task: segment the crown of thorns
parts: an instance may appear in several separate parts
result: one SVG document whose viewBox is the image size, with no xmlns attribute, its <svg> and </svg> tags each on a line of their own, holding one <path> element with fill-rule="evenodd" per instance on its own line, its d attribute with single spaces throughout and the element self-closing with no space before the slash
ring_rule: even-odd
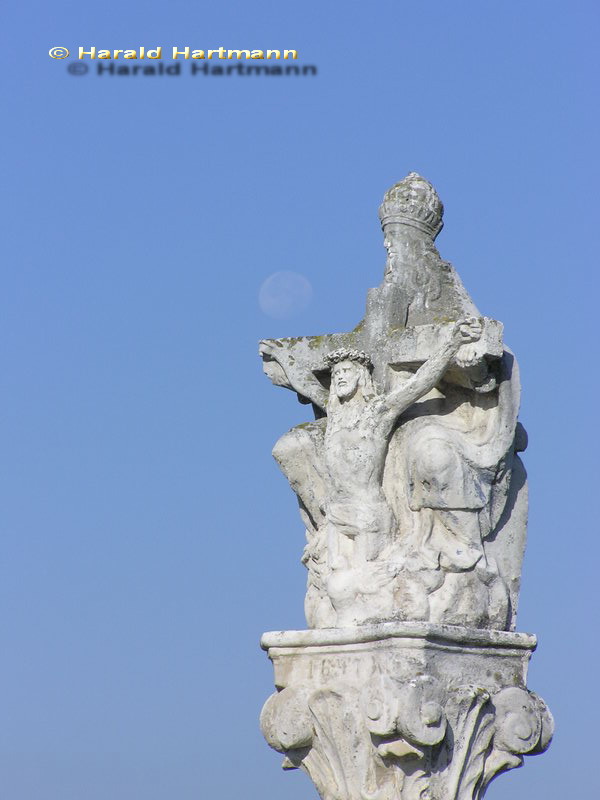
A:
<svg viewBox="0 0 600 800">
<path fill-rule="evenodd" d="M 324 357 L 324 362 L 326 366 L 330 368 L 334 365 L 343 361 L 354 361 L 360 363 L 367 368 L 371 369 L 373 365 L 370 357 L 366 352 L 353 349 L 341 348 L 331 352 Z"/>
</svg>

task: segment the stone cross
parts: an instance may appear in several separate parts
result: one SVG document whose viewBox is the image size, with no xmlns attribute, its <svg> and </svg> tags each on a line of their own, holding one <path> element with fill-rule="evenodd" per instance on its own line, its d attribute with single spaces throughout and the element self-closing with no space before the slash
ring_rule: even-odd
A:
<svg viewBox="0 0 600 800">
<path fill-rule="evenodd" d="M 383 388 L 389 380 L 388 370 L 410 369 L 423 363 L 432 355 L 439 340 L 447 337 L 452 323 L 426 324 L 408 328 L 390 326 L 377 338 L 367 316 L 352 332 L 274 339 L 266 339 L 261 342 L 259 350 L 264 362 L 264 371 L 275 385 L 291 389 L 297 392 L 301 403 L 311 402 L 319 408 L 325 410 L 328 394 L 325 361 L 326 354 L 338 349 L 358 349 L 372 354 L 374 381 Z M 459 380 L 458 374 L 473 387 L 481 385 L 481 375 L 489 376 L 485 367 L 482 374 L 482 363 L 501 358 L 503 353 L 502 324 L 489 318 L 483 318 L 484 332 L 480 340 L 468 351 L 473 363 L 454 370 L 448 378 Z M 457 358 L 457 365 L 461 363 L 460 352 Z"/>
</svg>

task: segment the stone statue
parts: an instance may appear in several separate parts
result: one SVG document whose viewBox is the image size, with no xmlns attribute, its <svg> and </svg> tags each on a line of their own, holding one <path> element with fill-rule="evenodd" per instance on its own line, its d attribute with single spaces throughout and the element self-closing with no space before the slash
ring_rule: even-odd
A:
<svg viewBox="0 0 600 800">
<path fill-rule="evenodd" d="M 262 642 L 274 662 L 281 691 L 266 704 L 261 724 L 270 744 L 286 754 L 286 767 L 299 766 L 309 772 L 324 800 L 413 800 L 481 797 L 492 775 L 522 763 L 522 753 L 542 751 L 550 742 L 553 721 L 544 703 L 525 688 L 526 666 L 535 639 L 514 632 L 526 531 L 527 497 L 526 474 L 517 453 L 526 447 L 526 433 L 517 420 L 520 390 L 516 360 L 503 342 L 501 324 L 480 314 L 451 265 L 443 261 L 433 243 L 442 226 L 443 207 L 432 185 L 413 172 L 386 193 L 380 212 L 387 258 L 382 285 L 369 291 L 365 318 L 351 333 L 262 341 L 260 347 L 266 373 L 275 384 L 295 391 L 301 403 L 312 404 L 316 420 L 294 427 L 276 443 L 273 453 L 296 494 L 308 537 L 302 559 L 309 570 L 305 609 L 311 632 L 266 634 Z"/>
</svg>

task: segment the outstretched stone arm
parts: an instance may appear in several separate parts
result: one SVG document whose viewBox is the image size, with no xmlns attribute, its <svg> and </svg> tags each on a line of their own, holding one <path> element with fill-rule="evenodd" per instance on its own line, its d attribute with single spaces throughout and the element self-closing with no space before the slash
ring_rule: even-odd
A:
<svg viewBox="0 0 600 800">
<path fill-rule="evenodd" d="M 311 349 L 309 336 L 296 339 L 288 340 L 262 340 L 259 345 L 259 353 L 263 361 L 263 370 L 270 379 L 274 385 L 293 390 L 297 393 L 302 402 L 310 401 L 323 410 L 327 407 L 328 393 L 315 376 L 308 365 L 315 360 L 315 356 Z M 336 349 L 336 335 L 322 337 L 327 342 L 332 339 L 329 349 Z"/>
<path fill-rule="evenodd" d="M 439 382 L 461 346 L 467 343 L 476 341 L 480 338 L 482 330 L 481 322 L 474 317 L 456 322 L 452 330 L 450 338 L 419 368 L 413 377 L 387 395 L 382 397 L 382 413 L 388 417 L 388 421 L 393 424 L 398 417 L 402 413 L 421 397 L 429 392 Z"/>
</svg>

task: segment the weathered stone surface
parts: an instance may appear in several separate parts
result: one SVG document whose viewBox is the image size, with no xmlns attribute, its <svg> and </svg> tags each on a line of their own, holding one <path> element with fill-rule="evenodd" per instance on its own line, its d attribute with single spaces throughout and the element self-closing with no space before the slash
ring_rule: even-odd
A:
<svg viewBox="0 0 600 800">
<path fill-rule="evenodd" d="M 481 797 L 493 776 L 523 764 L 523 755 L 541 752 L 548 746 L 552 733 L 552 719 L 544 702 L 526 689 L 526 673 L 535 638 L 525 634 L 485 631 L 425 623 L 385 623 L 346 629 L 272 633 L 263 635 L 262 643 L 274 663 L 277 692 L 266 702 L 261 717 L 261 728 L 271 747 L 285 754 L 283 768 L 300 768 L 309 774 L 324 800 L 412 799 L 467 800 Z"/>
<path fill-rule="evenodd" d="M 443 208 L 432 185 L 413 173 L 387 192 L 380 210 L 387 260 L 382 284 L 368 293 L 366 317 L 351 333 L 262 341 L 260 347 L 265 372 L 275 384 L 297 392 L 300 402 L 312 403 L 316 421 L 296 426 L 276 443 L 273 453 L 296 494 L 308 537 L 302 560 L 309 570 L 305 609 L 310 631 L 264 635 L 280 692 L 268 701 L 261 721 L 268 742 L 286 754 L 285 766 L 305 768 L 326 800 L 480 797 L 493 776 L 522 762 L 522 754 L 540 752 L 550 742 L 552 722 L 544 703 L 525 689 L 526 665 L 534 645 L 533 638 L 514 633 L 526 529 L 528 481 L 518 453 L 526 448 L 526 433 L 518 421 L 520 386 L 516 360 L 503 341 L 502 323 L 480 315 L 451 265 L 441 259 L 433 241 L 441 228 Z"/>
</svg>

